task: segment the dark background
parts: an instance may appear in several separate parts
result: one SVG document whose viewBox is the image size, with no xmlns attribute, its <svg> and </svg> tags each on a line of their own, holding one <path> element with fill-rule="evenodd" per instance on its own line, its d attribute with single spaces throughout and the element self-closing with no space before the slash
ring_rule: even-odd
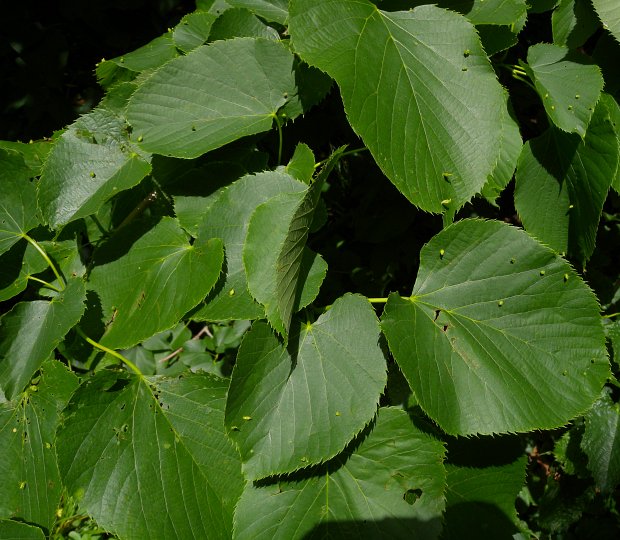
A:
<svg viewBox="0 0 620 540">
<path fill-rule="evenodd" d="M 0 139 L 25 141 L 47 137 L 96 105 L 102 95 L 94 73 L 95 65 L 102 57 L 111 58 L 138 48 L 176 24 L 182 16 L 195 8 L 194 0 L 10 0 L 0 0 Z"/>
</svg>

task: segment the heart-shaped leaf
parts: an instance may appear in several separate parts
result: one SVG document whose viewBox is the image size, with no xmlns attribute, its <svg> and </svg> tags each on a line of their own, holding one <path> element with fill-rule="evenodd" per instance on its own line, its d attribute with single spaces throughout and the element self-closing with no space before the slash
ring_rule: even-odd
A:
<svg viewBox="0 0 620 540">
<path fill-rule="evenodd" d="M 609 366 L 597 300 L 592 292 L 564 260 L 522 231 L 500 222 L 465 220 L 449 227 L 434 237 L 421 251 L 420 267 L 411 298 L 390 295 L 382 320 L 382 326 L 391 350 L 423 409 L 449 434 L 515 432 L 558 427 L 584 411 L 595 401 L 609 373 Z"/>
<path fill-rule="evenodd" d="M 173 218 L 164 218 L 161 222 L 137 241 L 125 255 L 111 262 L 94 267 L 89 277 L 89 286 L 99 296 L 106 321 L 106 331 L 100 342 L 112 348 L 129 348 L 159 332 L 173 327 L 185 313 L 196 306 L 209 292 L 219 277 L 223 261 L 222 241 L 218 239 L 205 240 L 201 236 L 191 245 L 188 236 Z"/>
<path fill-rule="evenodd" d="M 386 363 L 380 346 L 378 322 L 371 306 L 364 297 L 346 295 L 334 303 L 333 307 L 312 324 L 298 324 L 292 329 L 287 348 L 282 344 L 266 323 L 257 322 L 243 340 L 233 373 L 226 410 L 226 425 L 230 436 L 239 446 L 244 464 L 244 472 L 248 478 L 260 478 L 275 474 L 288 472 L 333 458 L 371 420 L 386 382 Z"/>
</svg>

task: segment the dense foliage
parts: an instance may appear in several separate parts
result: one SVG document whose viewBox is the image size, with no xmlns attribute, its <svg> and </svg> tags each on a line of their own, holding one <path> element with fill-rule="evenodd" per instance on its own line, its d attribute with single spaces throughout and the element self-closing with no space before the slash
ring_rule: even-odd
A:
<svg viewBox="0 0 620 540">
<path fill-rule="evenodd" d="M 615 0 L 265 0 L 197 0 L 197 10 L 141 48 L 96 64 L 96 74 L 104 96 L 97 106 L 51 137 L 27 143 L 0 140 L 0 538 L 115 537 L 122 538 L 616 538 L 620 531 L 620 416 L 618 372 L 620 273 L 615 247 L 620 240 L 620 7 Z"/>
</svg>

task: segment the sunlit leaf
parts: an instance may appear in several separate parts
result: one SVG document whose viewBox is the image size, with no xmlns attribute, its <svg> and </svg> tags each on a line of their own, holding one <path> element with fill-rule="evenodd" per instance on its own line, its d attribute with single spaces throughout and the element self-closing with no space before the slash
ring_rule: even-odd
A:
<svg viewBox="0 0 620 540">
<path fill-rule="evenodd" d="M 408 199 L 426 211 L 443 212 L 442 201 L 449 201 L 458 208 L 480 190 L 493 169 L 500 153 L 496 142 L 503 128 L 505 98 L 473 26 L 462 15 L 432 6 L 421 6 L 410 11 L 381 12 L 370 1 L 338 0 L 293 0 L 290 4 L 290 31 L 296 52 L 307 62 L 325 71 L 338 82 L 348 118 L 355 131 L 359 133 L 384 173 Z"/>
<path fill-rule="evenodd" d="M 183 315 L 198 304 L 210 291 L 220 275 L 223 259 L 222 243 L 220 239 L 201 236 L 191 245 L 188 236 L 172 218 L 164 218 L 158 225 L 135 242 L 127 254 L 115 260 L 94 267 L 89 277 L 89 287 L 96 292 L 100 299 L 106 321 L 106 331 L 100 342 L 112 348 L 128 348 L 153 335 L 174 326 Z"/>
<path fill-rule="evenodd" d="M 605 29 L 609 30 L 618 42 L 620 42 L 620 5 L 614 0 L 592 0 L 592 3 Z"/>
<path fill-rule="evenodd" d="M 69 492 L 100 525 L 126 539 L 163 538 L 231 538 L 232 510 L 243 485 L 238 457 L 224 434 L 223 413 L 227 382 L 209 375 L 188 375 L 174 379 L 159 378 L 143 379 L 123 373 L 104 371 L 87 380 L 74 395 L 64 414 L 64 423 L 58 433 L 58 452 L 61 474 Z"/>
<path fill-rule="evenodd" d="M 313 323 L 295 323 L 286 348 L 265 323 L 257 322 L 242 342 L 233 374 L 226 410 L 226 425 L 230 436 L 239 447 L 244 463 L 244 472 L 248 478 L 259 478 L 295 470 L 331 459 L 371 420 L 386 382 L 385 360 L 379 344 L 379 326 L 371 306 L 364 297 L 347 295 L 335 302 L 332 308 Z"/>
<path fill-rule="evenodd" d="M 93 214 L 108 200 L 115 195 L 138 184 L 150 171 L 150 158 L 138 152 L 129 139 L 126 123 L 120 116 L 104 108 L 99 108 L 87 115 L 80 117 L 56 142 L 45 163 L 38 187 L 38 203 L 46 222 L 53 227 L 61 226 L 71 221 Z"/>
<path fill-rule="evenodd" d="M 561 130 L 571 133 L 577 133 L 583 138 L 603 87 L 603 78 L 599 68 L 588 57 L 560 46 L 548 44 L 538 44 L 529 48 L 527 57 L 528 63 L 527 70 L 533 80 L 547 114 L 552 122 Z"/>
<path fill-rule="evenodd" d="M 0 254 L 6 252 L 28 232 L 39 224 L 40 220 L 36 202 L 36 193 L 34 185 L 30 181 L 31 171 L 26 165 L 22 156 L 17 151 L 0 149 L 0 184 L 2 188 L 0 192 Z"/>
<path fill-rule="evenodd" d="M 559 427 L 588 408 L 596 398 L 610 371 L 597 301 L 592 292 L 564 260 L 522 231 L 498 221 L 463 220 L 445 229 L 431 240 L 421 251 L 420 270 L 410 299 L 391 294 L 382 318 L 382 327 L 394 356 L 423 409 L 449 434 L 513 432 Z"/>
<path fill-rule="evenodd" d="M 247 286 L 246 272 L 243 265 L 242 255 L 250 218 L 258 206 L 271 198 L 283 193 L 299 193 L 308 189 L 305 184 L 284 173 L 278 172 L 265 172 L 254 175 L 245 176 L 224 190 L 217 200 L 210 206 L 199 228 L 199 234 L 206 238 L 214 237 L 223 239 L 225 254 L 224 274 L 220 279 L 213 292 L 206 300 L 206 304 L 197 312 L 192 317 L 199 320 L 255 319 L 264 315 L 264 310 L 250 295 Z"/>
<path fill-rule="evenodd" d="M 265 39 L 237 38 L 198 47 L 187 55 L 170 61 L 143 83 L 131 98 L 127 115 L 136 136 L 145 150 L 165 155 L 188 158 L 195 157 L 245 136 L 269 130 L 277 112 L 288 100 L 288 96 L 296 93 L 292 70 L 293 56 L 282 44 Z"/>
</svg>

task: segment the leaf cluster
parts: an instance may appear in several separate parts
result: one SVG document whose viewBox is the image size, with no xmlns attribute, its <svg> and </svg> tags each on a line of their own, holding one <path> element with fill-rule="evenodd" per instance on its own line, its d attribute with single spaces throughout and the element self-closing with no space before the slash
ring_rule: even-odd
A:
<svg viewBox="0 0 620 540">
<path fill-rule="evenodd" d="M 620 9 L 608 0 L 440 0 L 203 0 L 175 26 L 138 49 L 96 64 L 96 73 L 104 96 L 97 106 L 48 139 L 27 143 L 0 141 L 0 502 L 0 538 L 60 538 L 74 522 L 89 536 L 106 532 L 121 538 L 430 538 L 577 537 L 590 527 L 611 538 L 619 532 L 620 415 L 617 353 L 620 347 L 618 265 L 610 247 L 620 240 L 620 89 L 614 57 L 620 48 Z"/>
</svg>

